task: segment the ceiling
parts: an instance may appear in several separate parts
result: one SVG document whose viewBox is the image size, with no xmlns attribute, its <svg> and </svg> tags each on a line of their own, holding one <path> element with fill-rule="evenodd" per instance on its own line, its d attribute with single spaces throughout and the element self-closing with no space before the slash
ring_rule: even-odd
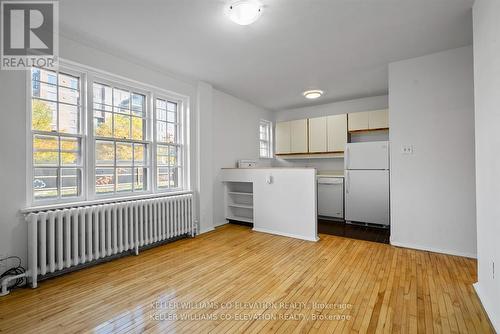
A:
<svg viewBox="0 0 500 334">
<path fill-rule="evenodd" d="M 224 0 L 65 0 L 60 2 L 60 26 L 63 34 L 125 57 L 146 62 L 159 69 L 194 79 L 204 80 L 221 90 L 270 110 L 276 110 L 342 100 L 386 94 L 388 87 L 388 63 L 472 44 L 472 25 L 471 8 L 474 0 L 261 0 L 265 8 L 260 19 L 250 26 L 239 26 L 230 21 L 223 13 Z M 314 101 L 306 101 L 301 95 L 302 90 L 320 88 L 326 92 L 323 97 Z"/>
</svg>

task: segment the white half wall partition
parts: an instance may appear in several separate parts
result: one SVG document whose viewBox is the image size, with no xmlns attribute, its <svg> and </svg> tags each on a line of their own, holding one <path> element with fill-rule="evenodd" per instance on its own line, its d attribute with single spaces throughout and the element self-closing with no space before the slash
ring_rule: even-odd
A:
<svg viewBox="0 0 500 334">
<path fill-rule="evenodd" d="M 500 133 L 497 128 L 500 123 L 500 12 L 500 0 L 476 0 L 473 11 L 474 36 L 475 100 L 476 157 L 477 231 L 478 255 L 478 282 L 475 287 L 496 331 L 500 333 L 500 205 L 500 156 L 499 152 L 500 142 Z"/>
<path fill-rule="evenodd" d="M 473 51 L 469 46 L 394 63 L 389 65 L 389 98 L 390 120 L 391 162 L 391 244 L 401 246 L 476 258 L 476 227 L 474 141 Z M 413 154 L 404 154 L 402 148 L 410 145 L 413 149 Z"/>
<path fill-rule="evenodd" d="M 251 183 L 253 191 L 253 230 L 311 241 L 318 241 L 317 226 L 316 171 L 312 168 L 260 168 L 256 169 L 221 169 L 221 181 L 226 184 L 231 182 L 242 183 Z"/>
</svg>

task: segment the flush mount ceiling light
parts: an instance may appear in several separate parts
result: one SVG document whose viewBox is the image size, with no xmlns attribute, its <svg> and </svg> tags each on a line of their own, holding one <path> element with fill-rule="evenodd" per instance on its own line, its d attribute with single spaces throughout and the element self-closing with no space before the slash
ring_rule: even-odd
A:
<svg viewBox="0 0 500 334">
<path fill-rule="evenodd" d="M 308 99 L 316 99 L 322 96 L 324 92 L 321 90 L 308 90 L 303 92 L 303 96 Z"/>
<path fill-rule="evenodd" d="M 251 24 L 257 20 L 260 16 L 262 12 L 262 5 L 258 1 L 252 0 L 239 0 L 229 3 L 226 7 L 226 15 L 234 22 L 240 25 L 247 25 Z"/>
</svg>

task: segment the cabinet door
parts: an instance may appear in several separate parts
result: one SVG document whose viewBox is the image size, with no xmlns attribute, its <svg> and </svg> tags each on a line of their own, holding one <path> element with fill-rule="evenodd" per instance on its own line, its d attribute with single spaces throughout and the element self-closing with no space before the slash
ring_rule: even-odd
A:
<svg viewBox="0 0 500 334">
<path fill-rule="evenodd" d="M 291 142 L 291 153 L 307 153 L 308 149 L 308 128 L 307 123 L 308 125 L 307 118 L 302 120 L 295 120 L 290 122 Z"/>
<path fill-rule="evenodd" d="M 283 154 L 290 153 L 291 149 L 291 126 L 290 122 L 277 122 L 276 125 L 276 153 L 279 154 Z"/>
<path fill-rule="evenodd" d="M 369 114 L 369 129 L 379 129 L 388 128 L 389 126 L 389 111 L 387 110 L 377 110 L 375 111 L 370 111 Z"/>
<path fill-rule="evenodd" d="M 326 152 L 327 150 L 327 117 L 321 117 L 309 119 L 309 153 Z"/>
<path fill-rule="evenodd" d="M 328 152 L 342 152 L 345 150 L 345 146 L 347 142 L 347 114 L 342 114 L 340 115 L 336 115 L 328 116 L 327 124 L 328 144 Z"/>
<path fill-rule="evenodd" d="M 349 113 L 348 116 L 348 127 L 349 131 L 351 131 L 364 130 L 369 129 L 369 112 L 358 112 L 356 113 Z"/>
</svg>

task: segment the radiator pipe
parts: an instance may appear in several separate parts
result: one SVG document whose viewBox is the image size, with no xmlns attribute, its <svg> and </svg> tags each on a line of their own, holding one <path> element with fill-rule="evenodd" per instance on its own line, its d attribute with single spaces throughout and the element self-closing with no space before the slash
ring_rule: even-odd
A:
<svg viewBox="0 0 500 334">
<path fill-rule="evenodd" d="M 18 279 L 18 278 L 27 277 L 27 273 L 25 271 L 24 273 L 17 275 L 4 277 L 1 281 L 1 285 L 0 296 L 4 296 L 9 294 L 10 292 L 8 289 L 8 285 L 10 281 Z"/>
</svg>

